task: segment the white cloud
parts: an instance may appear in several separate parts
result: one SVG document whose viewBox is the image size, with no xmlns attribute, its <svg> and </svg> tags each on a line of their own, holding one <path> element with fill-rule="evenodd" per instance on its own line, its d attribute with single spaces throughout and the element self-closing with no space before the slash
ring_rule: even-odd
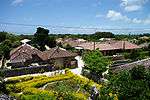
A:
<svg viewBox="0 0 150 100">
<path fill-rule="evenodd" d="M 23 0 L 13 0 L 11 4 L 12 5 L 18 5 L 23 3 L 25 1 Z"/>
<path fill-rule="evenodd" d="M 107 18 L 113 21 L 122 20 L 129 21 L 130 20 L 127 16 L 123 16 L 120 12 L 117 12 L 113 10 L 109 10 L 106 16 L 107 16 Z"/>
<path fill-rule="evenodd" d="M 121 0 L 121 5 L 120 3 L 121 7 L 124 7 L 124 10 L 128 12 L 136 11 L 141 10 L 143 6 L 148 0 Z"/>
<path fill-rule="evenodd" d="M 132 11 L 136 11 L 142 8 L 141 6 L 137 5 L 130 5 L 132 6 L 127 6 L 123 9 L 125 9 L 125 11 L 131 12 Z"/>
<path fill-rule="evenodd" d="M 143 19 L 133 18 L 133 19 L 121 14 L 121 13 L 113 10 L 109 10 L 106 16 L 106 18 L 107 18 L 112 21 L 119 21 L 131 23 L 138 24 L 150 24 L 150 17 Z"/>
<path fill-rule="evenodd" d="M 134 23 L 138 24 L 142 23 L 142 20 L 135 18 L 131 21 Z"/>
<path fill-rule="evenodd" d="M 150 24 L 150 18 L 143 19 L 139 19 L 135 18 L 132 20 L 133 23 L 138 24 L 147 24 L 145 25 Z"/>
</svg>

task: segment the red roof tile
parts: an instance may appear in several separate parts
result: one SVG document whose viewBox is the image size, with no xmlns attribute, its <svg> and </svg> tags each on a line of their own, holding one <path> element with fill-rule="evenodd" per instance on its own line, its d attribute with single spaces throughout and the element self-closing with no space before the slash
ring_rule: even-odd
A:
<svg viewBox="0 0 150 100">
<path fill-rule="evenodd" d="M 39 55 L 37 56 L 41 57 L 42 52 L 39 50 L 27 44 L 24 44 L 18 47 L 19 48 L 13 49 L 10 53 L 10 61 L 14 63 L 17 62 L 24 62 L 28 60 L 32 59 L 32 55 Z"/>
<path fill-rule="evenodd" d="M 51 48 L 51 49 L 43 52 L 43 55 L 45 59 L 49 59 L 58 58 L 73 57 L 77 56 L 77 54 L 72 52 L 70 52 L 64 49 L 57 47 L 53 48 Z"/>
<path fill-rule="evenodd" d="M 130 49 L 136 49 L 140 48 L 138 45 L 131 43 L 127 41 L 109 41 L 105 42 L 101 42 L 103 43 L 97 42 L 95 44 L 95 49 L 98 49 L 104 51 L 110 50 L 114 50 L 127 49 L 125 50 Z M 77 46 L 82 47 L 85 49 L 92 50 L 94 49 L 94 42 L 85 42 L 87 43 L 83 43 Z"/>
</svg>

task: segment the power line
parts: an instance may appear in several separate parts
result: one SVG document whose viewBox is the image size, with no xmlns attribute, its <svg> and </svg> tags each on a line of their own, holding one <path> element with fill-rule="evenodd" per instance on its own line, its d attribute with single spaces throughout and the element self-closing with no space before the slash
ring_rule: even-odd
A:
<svg viewBox="0 0 150 100">
<path fill-rule="evenodd" d="M 68 26 L 60 26 L 48 25 L 34 24 L 29 24 L 15 23 L 4 22 L 0 22 L 1 25 L 0 26 L 6 25 L 7 26 L 11 25 L 22 26 L 37 27 L 41 26 L 42 27 L 47 27 L 55 29 L 59 28 L 70 29 L 79 29 L 83 30 L 81 29 L 86 30 L 106 30 L 119 31 L 124 30 L 129 31 L 133 30 L 131 31 L 140 31 L 141 29 L 141 31 L 145 30 L 146 31 L 150 31 L 150 28 L 105 28 L 91 27 L 74 27 L 70 26 L 72 27 Z"/>
<path fill-rule="evenodd" d="M 121 34 L 131 34 L 146 33 L 150 33 L 150 28 L 143 28 L 145 27 L 141 28 L 110 28 L 94 27 L 75 27 L 71 26 L 55 25 L 49 25 L 33 24 L 28 24 L 16 23 L 4 22 L 0 21 L 0 31 L 4 31 L 16 33 L 21 34 L 19 33 L 24 34 L 26 34 L 35 32 L 36 28 L 39 27 L 43 27 L 49 29 L 51 34 L 59 34 L 57 33 L 62 34 L 90 34 L 94 33 L 98 31 L 103 32 L 110 32 L 118 34 L 118 33 Z"/>
</svg>

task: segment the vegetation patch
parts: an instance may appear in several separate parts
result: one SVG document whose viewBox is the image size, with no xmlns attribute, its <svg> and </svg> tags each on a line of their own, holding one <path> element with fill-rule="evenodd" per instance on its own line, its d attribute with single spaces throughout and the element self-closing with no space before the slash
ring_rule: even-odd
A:
<svg viewBox="0 0 150 100">
<path fill-rule="evenodd" d="M 59 75 L 52 77 L 43 76 L 39 76 L 31 77 L 33 76 L 21 77 L 17 77 L 9 79 L 8 79 L 6 83 L 7 83 L 6 86 L 12 96 L 15 96 L 15 98 L 23 100 L 32 100 L 34 97 L 35 99 L 36 100 L 57 100 L 55 99 L 60 100 L 86 100 L 90 95 L 90 89 L 91 89 L 93 84 L 95 84 L 96 87 L 100 89 L 101 85 L 97 84 L 90 80 L 86 78 L 75 75 L 72 73 L 68 71 L 66 71 L 66 74 Z M 44 90 L 43 87 L 43 85 L 44 87 L 47 83 L 47 85 Z"/>
</svg>

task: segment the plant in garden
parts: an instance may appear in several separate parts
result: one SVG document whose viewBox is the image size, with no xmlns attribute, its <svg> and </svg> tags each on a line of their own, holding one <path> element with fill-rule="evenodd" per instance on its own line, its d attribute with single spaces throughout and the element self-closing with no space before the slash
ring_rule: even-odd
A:
<svg viewBox="0 0 150 100">
<path fill-rule="evenodd" d="M 87 52 L 83 55 L 83 59 L 85 63 L 85 68 L 89 70 L 94 73 L 95 73 L 100 76 L 102 76 L 102 73 L 106 71 L 108 66 L 109 66 L 110 63 L 111 65 L 111 61 L 108 59 L 103 57 L 102 53 L 98 50 L 94 50 L 94 51 Z"/>
<path fill-rule="evenodd" d="M 138 66 L 129 71 L 123 71 L 115 75 L 114 74 L 110 77 L 109 82 L 106 86 L 105 88 L 108 92 L 108 90 L 112 92 L 114 93 L 112 94 L 117 94 L 118 98 L 118 99 L 123 100 L 127 100 L 125 99 L 132 100 L 148 100 L 150 97 L 149 92 L 150 94 L 150 84 L 149 86 L 150 71 L 148 71 L 142 66 Z"/>
<path fill-rule="evenodd" d="M 3 73 L 0 72 L 0 95 L 1 93 L 8 94 L 9 93 L 6 88 L 6 83 L 3 76 L 4 76 Z"/>
<path fill-rule="evenodd" d="M 34 97 L 38 99 L 45 99 L 50 96 L 50 97 L 54 98 L 53 100 L 73 100 L 86 100 L 88 96 L 89 92 L 89 91 L 85 90 L 90 88 L 93 84 L 96 84 L 92 81 L 88 81 L 90 80 L 86 78 L 82 78 L 76 75 L 75 75 L 68 70 L 66 68 L 66 74 L 58 75 L 52 77 L 42 76 L 38 76 L 30 77 L 32 76 L 22 77 L 16 77 L 8 79 L 6 83 L 7 83 L 7 88 L 10 92 L 12 96 L 14 96 L 18 99 L 30 100 L 30 99 Z M 44 85 L 49 84 L 52 85 L 48 88 L 50 89 L 41 89 Z M 77 89 L 78 85 L 80 86 L 80 89 L 77 93 L 78 87 Z M 96 85 L 97 87 L 101 87 L 97 84 Z M 23 93 L 21 94 L 17 94 L 21 92 Z M 45 94 L 45 98 L 43 97 Z M 83 87 L 86 87 L 86 89 L 85 88 Z"/>
</svg>

